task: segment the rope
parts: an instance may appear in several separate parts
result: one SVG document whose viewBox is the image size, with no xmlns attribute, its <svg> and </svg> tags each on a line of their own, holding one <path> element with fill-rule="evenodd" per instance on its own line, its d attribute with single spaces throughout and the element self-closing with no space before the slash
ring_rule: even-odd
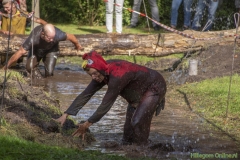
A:
<svg viewBox="0 0 240 160">
<path fill-rule="evenodd" d="M 232 57 L 232 65 L 230 79 L 228 94 L 227 101 L 226 114 L 226 118 L 228 118 L 228 114 L 230 99 L 230 95 L 232 83 L 232 79 L 234 67 L 234 60 L 236 52 L 237 38 L 236 36 L 234 43 L 234 49 Z M 236 27 L 236 35 L 238 34 L 238 30 L 240 18 L 240 14 L 239 13 L 235 13 L 234 16 L 235 23 Z"/>
<path fill-rule="evenodd" d="M 0 119 L 0 127 L 2 124 L 2 116 L 4 105 L 3 107 L 4 103 L 4 99 L 5 89 L 7 79 L 6 78 L 7 72 L 7 68 L 5 69 L 4 78 L 3 86 L 2 99 L 1 104 Z M 9 50 L 10 40 L 11 36 L 10 38 L 11 27 L 12 23 L 11 24 L 12 20 L 12 9 L 13 3 L 11 3 L 10 19 L 10 23 L 8 31 L 9 31 L 8 34 L 8 44 L 6 58 L 5 64 L 7 65 L 8 61 Z"/>
<path fill-rule="evenodd" d="M 145 4 L 145 0 L 143 0 L 143 3 L 146 16 L 148 26 L 149 33 L 150 31 L 149 19 L 147 17 L 148 17 Z"/>
<path fill-rule="evenodd" d="M 33 60 L 34 56 L 33 55 L 34 47 L 33 43 L 34 37 L 34 20 L 32 20 L 32 27 L 33 25 L 32 29 L 33 27 L 32 32 L 32 46 L 31 59 L 30 63 L 31 73 L 30 72 L 31 76 L 30 74 L 31 78 L 31 85 L 32 87 L 33 79 Z M 34 5 L 33 3 L 34 7 L 33 9 L 34 9 L 35 12 L 35 10 L 37 0 L 34 0 Z M 33 14 L 33 18 L 35 13 L 34 11 Z"/>
<path fill-rule="evenodd" d="M 132 8 L 127 8 L 123 6 L 122 7 L 122 8 L 129 11 L 129 12 L 133 12 L 140 15 L 141 16 L 148 18 L 150 20 L 163 28 L 169 31 L 180 35 L 191 39 L 200 40 L 214 40 L 219 39 L 225 37 L 225 38 L 230 37 L 239 37 L 239 35 L 231 35 L 218 37 L 202 38 L 197 38 L 191 35 L 177 30 L 161 23 L 156 21 L 156 20 L 153 19 L 144 14 L 131 9 Z M 114 3 L 114 5 L 118 6 L 122 6 L 121 5 Z M 210 24 L 212 23 L 210 22 L 209 22 Z M 208 25 L 207 23 L 206 27 Z M 204 28 L 206 28 L 205 26 Z"/>
</svg>

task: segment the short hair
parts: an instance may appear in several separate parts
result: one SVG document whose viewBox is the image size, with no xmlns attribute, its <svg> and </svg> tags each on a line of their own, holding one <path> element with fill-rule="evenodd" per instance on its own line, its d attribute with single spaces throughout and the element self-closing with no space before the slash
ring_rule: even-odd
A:
<svg viewBox="0 0 240 160">
<path fill-rule="evenodd" d="M 10 2 L 12 2 L 12 0 L 3 0 L 2 3 L 2 5 L 4 5 Z"/>
</svg>

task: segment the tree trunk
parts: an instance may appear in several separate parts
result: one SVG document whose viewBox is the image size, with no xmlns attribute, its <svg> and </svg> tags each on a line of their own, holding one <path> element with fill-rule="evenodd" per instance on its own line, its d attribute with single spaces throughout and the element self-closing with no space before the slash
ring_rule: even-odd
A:
<svg viewBox="0 0 240 160">
<path fill-rule="evenodd" d="M 69 41 L 64 41 L 60 42 L 60 56 L 79 56 L 83 54 L 92 50 L 95 50 L 102 54 L 123 55 L 135 55 L 160 56 L 166 56 L 171 54 L 182 53 L 197 51 L 204 49 L 210 46 L 217 45 L 227 45 L 235 41 L 234 35 L 236 31 L 235 29 L 231 30 L 220 31 L 210 32 L 199 32 L 187 30 L 183 32 L 198 38 L 211 38 L 208 40 L 197 40 L 185 37 L 175 33 L 162 33 L 160 39 L 158 39 L 158 34 L 148 34 L 144 35 L 132 34 L 123 34 L 119 35 L 115 34 L 108 34 L 104 33 L 98 34 L 75 35 L 84 49 L 84 51 L 76 51 L 73 44 Z M 13 54 L 21 45 L 28 36 L 22 35 L 16 35 L 11 37 L 10 46 L 10 54 Z M 6 54 L 7 48 L 7 35 L 0 35 L 0 54 Z"/>
</svg>

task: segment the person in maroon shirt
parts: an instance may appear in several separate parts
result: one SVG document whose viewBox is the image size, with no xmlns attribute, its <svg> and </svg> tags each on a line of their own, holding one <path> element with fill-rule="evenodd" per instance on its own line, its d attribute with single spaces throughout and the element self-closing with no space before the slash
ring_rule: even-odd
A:
<svg viewBox="0 0 240 160">
<path fill-rule="evenodd" d="M 166 89 L 166 83 L 161 74 L 156 71 L 143 66 L 142 66 L 122 60 L 111 60 L 105 61 L 100 54 L 93 50 L 92 52 L 84 54 L 82 58 L 85 60 L 82 65 L 84 70 L 92 77 L 92 80 L 85 90 L 79 95 L 76 98 L 70 106 L 64 113 L 62 116 L 55 120 L 63 125 L 69 115 L 76 115 L 79 111 L 90 99 L 93 95 L 105 85 L 109 85 L 107 91 L 100 105 L 92 116 L 84 123 L 79 125 L 79 128 L 71 135 L 78 136 L 82 135 L 83 140 L 87 129 L 94 123 L 98 122 L 110 109 L 119 95 L 123 97 L 128 102 L 128 106 L 126 116 L 126 120 L 124 126 L 124 132 L 122 142 L 122 144 L 130 144 L 134 143 L 141 144 L 147 144 L 150 131 L 150 126 L 153 115 L 158 115 L 162 109 L 164 109 Z"/>
</svg>

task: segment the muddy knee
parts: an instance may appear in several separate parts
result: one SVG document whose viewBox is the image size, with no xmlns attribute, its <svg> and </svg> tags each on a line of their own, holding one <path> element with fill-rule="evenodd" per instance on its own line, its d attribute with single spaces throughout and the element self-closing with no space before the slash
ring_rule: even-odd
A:
<svg viewBox="0 0 240 160">
<path fill-rule="evenodd" d="M 26 70 L 30 73 L 32 72 L 30 71 L 37 67 L 39 62 L 38 61 L 36 56 L 34 54 L 33 56 L 29 56 L 26 63 Z"/>
<path fill-rule="evenodd" d="M 45 67 L 45 75 L 46 77 L 53 76 L 54 69 L 56 64 L 59 52 L 58 51 L 56 52 L 51 52 L 46 55 L 47 56 L 43 58 L 43 62 Z"/>
</svg>

